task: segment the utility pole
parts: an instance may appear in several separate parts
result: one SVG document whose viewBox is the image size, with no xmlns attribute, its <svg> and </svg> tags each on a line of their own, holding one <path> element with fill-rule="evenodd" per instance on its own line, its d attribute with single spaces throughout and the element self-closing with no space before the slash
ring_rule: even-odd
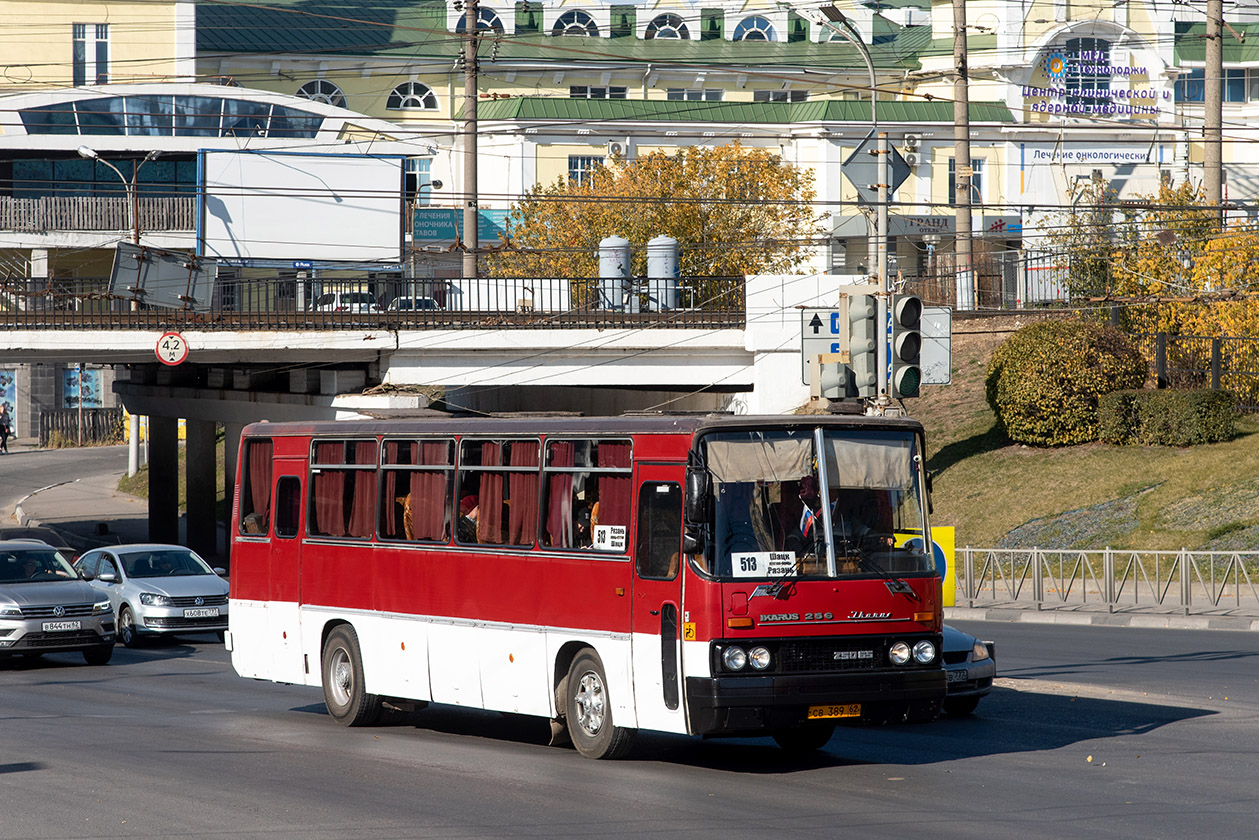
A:
<svg viewBox="0 0 1259 840">
<path fill-rule="evenodd" d="M 972 252 L 971 185 L 972 173 L 969 140 L 969 115 L 966 11 L 965 0 L 952 0 L 955 74 L 954 95 L 955 181 L 954 185 L 955 201 L 956 301 L 958 310 L 972 310 L 976 308 L 976 283 Z"/>
<path fill-rule="evenodd" d="M 465 0 L 464 89 L 463 154 L 464 203 L 463 214 L 463 242 L 462 277 L 466 280 L 476 279 L 478 273 L 479 222 L 478 215 L 477 135 L 478 127 L 477 117 L 478 91 L 479 0 Z"/>
<path fill-rule="evenodd" d="M 1223 216 L 1222 128 L 1223 68 L 1222 54 L 1223 18 L 1222 0 L 1207 0 L 1206 15 L 1204 86 L 1204 182 L 1205 198 L 1208 205 L 1214 205 L 1215 224 L 1219 227 Z"/>
</svg>

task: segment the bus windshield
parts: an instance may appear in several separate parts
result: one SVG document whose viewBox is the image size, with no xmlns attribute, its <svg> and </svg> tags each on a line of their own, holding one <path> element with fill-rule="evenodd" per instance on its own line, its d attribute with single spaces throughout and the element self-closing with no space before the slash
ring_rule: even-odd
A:
<svg viewBox="0 0 1259 840">
<path fill-rule="evenodd" d="M 912 432 L 895 430 L 797 429 L 716 433 L 703 438 L 705 460 L 712 479 L 712 540 L 702 563 L 704 572 L 721 579 L 800 577 L 845 577 L 932 572 L 935 566 L 928 550 L 924 550 L 924 493 L 918 440 Z"/>
</svg>

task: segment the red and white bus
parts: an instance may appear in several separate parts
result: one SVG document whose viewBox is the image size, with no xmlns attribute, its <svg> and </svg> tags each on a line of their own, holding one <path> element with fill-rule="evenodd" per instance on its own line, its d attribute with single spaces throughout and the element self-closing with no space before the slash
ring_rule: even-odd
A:
<svg viewBox="0 0 1259 840">
<path fill-rule="evenodd" d="M 229 650 L 241 676 L 322 687 L 330 715 L 348 725 L 365 725 L 430 702 L 543 716 L 585 756 L 621 756 L 638 729 L 709 736 L 768 734 L 789 750 L 821 748 L 837 724 L 931 719 L 946 693 L 940 653 L 942 618 L 940 579 L 930 556 L 923 428 L 911 419 L 844 416 L 693 416 L 474 418 L 442 416 L 409 420 L 253 424 L 244 430 L 234 503 Z"/>
</svg>

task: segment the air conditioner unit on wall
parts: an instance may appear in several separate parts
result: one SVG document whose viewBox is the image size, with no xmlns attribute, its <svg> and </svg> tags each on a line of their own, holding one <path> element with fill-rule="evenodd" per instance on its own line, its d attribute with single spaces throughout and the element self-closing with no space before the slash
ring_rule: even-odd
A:
<svg viewBox="0 0 1259 840">
<path fill-rule="evenodd" d="M 912 152 L 908 152 L 903 155 L 904 162 L 910 167 L 915 167 L 919 162 L 919 155 Z"/>
<path fill-rule="evenodd" d="M 904 138 L 904 145 L 907 151 L 915 151 L 919 148 L 921 140 L 921 136 L 914 134 L 907 134 Z"/>
<path fill-rule="evenodd" d="M 623 141 L 609 141 L 607 145 L 607 153 L 608 157 L 620 157 L 628 160 L 630 156 L 628 144 Z"/>
</svg>

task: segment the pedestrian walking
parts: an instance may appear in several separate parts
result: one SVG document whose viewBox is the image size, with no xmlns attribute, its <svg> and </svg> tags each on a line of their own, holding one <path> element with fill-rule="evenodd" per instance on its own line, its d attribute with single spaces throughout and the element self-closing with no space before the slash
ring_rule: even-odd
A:
<svg viewBox="0 0 1259 840">
<path fill-rule="evenodd" d="M 10 417 L 6 403 L 0 403 L 0 454 L 8 454 L 7 442 L 11 432 Z"/>
</svg>

